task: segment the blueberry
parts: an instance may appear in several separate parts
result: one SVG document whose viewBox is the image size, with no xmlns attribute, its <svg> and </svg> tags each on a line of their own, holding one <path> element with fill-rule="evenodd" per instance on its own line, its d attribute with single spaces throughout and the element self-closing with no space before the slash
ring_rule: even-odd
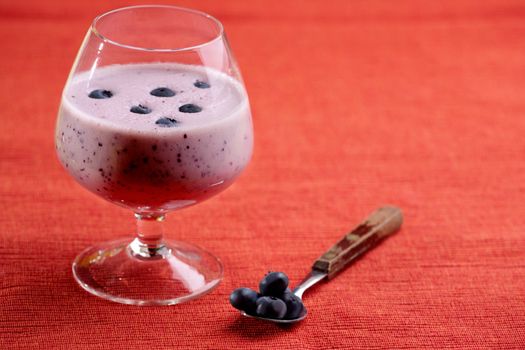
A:
<svg viewBox="0 0 525 350">
<path fill-rule="evenodd" d="M 158 97 L 170 97 L 175 96 L 175 92 L 172 90 L 166 87 L 161 87 L 154 89 L 149 93 L 152 95 Z"/>
<path fill-rule="evenodd" d="M 238 309 L 246 312 L 250 314 L 255 314 L 256 308 L 256 303 L 258 296 L 257 292 L 249 288 L 238 288 L 231 293 L 230 298 L 230 302 L 232 306 Z"/>
<path fill-rule="evenodd" d="M 97 89 L 92 91 L 91 91 L 88 96 L 91 98 L 98 99 L 105 99 L 109 98 L 113 96 L 113 94 L 111 91 L 102 89 Z"/>
<path fill-rule="evenodd" d="M 291 292 L 287 290 L 280 298 L 286 304 L 287 310 L 286 314 L 284 318 L 287 319 L 293 319 L 297 318 L 302 314 L 304 307 L 302 300 Z"/>
<path fill-rule="evenodd" d="M 179 107 L 179 111 L 183 113 L 197 113 L 203 110 L 202 109 L 202 108 L 196 105 L 192 104 L 186 104 Z"/>
<path fill-rule="evenodd" d="M 281 300 L 275 297 L 269 296 L 264 296 L 257 299 L 256 304 L 256 312 L 257 316 L 265 317 L 266 318 L 281 319 L 285 316 L 287 311 L 285 303 Z"/>
<path fill-rule="evenodd" d="M 178 125 L 178 121 L 172 118 L 164 117 L 159 119 L 154 123 L 162 127 L 172 127 L 176 126 L 177 123 Z"/>
<path fill-rule="evenodd" d="M 194 86 L 201 89 L 206 89 L 211 87 L 209 83 L 203 81 L 197 80 L 196 82 L 195 80 Z"/>
<path fill-rule="evenodd" d="M 151 113 L 151 109 L 147 107 L 140 104 L 137 106 L 132 106 L 130 110 L 131 112 L 139 114 L 146 114 Z"/>
<path fill-rule="evenodd" d="M 285 291 L 288 285 L 289 279 L 284 273 L 280 272 L 270 272 L 262 279 L 259 285 L 260 291 L 262 295 L 269 296 L 278 296 L 282 295 Z"/>
</svg>

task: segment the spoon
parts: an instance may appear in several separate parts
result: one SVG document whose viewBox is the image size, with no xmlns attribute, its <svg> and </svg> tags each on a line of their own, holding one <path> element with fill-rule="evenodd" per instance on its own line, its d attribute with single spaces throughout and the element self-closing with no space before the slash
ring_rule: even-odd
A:
<svg viewBox="0 0 525 350">
<path fill-rule="evenodd" d="M 302 300 L 303 293 L 309 288 L 326 278 L 330 280 L 339 272 L 353 262 L 359 257 L 376 246 L 381 240 L 396 232 L 401 226 L 403 219 L 402 211 L 399 208 L 391 206 L 386 206 L 376 210 L 372 213 L 359 225 L 346 235 L 319 258 L 314 263 L 311 271 L 293 291 L 296 296 Z M 251 315 L 241 311 L 242 315 L 253 318 L 277 323 L 288 324 L 298 322 L 306 318 L 307 314 L 307 310 L 303 306 L 303 311 L 297 318 L 291 319 L 278 319 L 268 318 Z"/>
</svg>

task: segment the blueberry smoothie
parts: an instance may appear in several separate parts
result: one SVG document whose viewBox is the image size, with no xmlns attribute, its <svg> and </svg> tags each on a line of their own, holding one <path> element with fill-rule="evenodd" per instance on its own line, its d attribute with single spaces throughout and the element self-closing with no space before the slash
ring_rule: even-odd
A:
<svg viewBox="0 0 525 350">
<path fill-rule="evenodd" d="M 56 131 L 56 146 L 60 161 L 69 173 L 83 186 L 108 200 L 139 212 L 172 210 L 199 202 L 221 191 L 231 184 L 249 162 L 252 153 L 253 139 L 251 117 L 247 96 L 241 84 L 227 75 L 214 70 L 188 65 L 161 63 L 112 65 L 97 69 L 94 76 L 85 71 L 71 78 L 64 91 Z"/>
</svg>

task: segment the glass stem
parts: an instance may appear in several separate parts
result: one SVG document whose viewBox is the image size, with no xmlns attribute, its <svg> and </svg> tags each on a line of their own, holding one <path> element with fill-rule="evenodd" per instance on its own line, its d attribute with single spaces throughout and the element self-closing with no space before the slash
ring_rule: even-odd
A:
<svg viewBox="0 0 525 350">
<path fill-rule="evenodd" d="M 163 227 L 163 222 L 165 219 L 165 215 L 159 214 L 143 214 L 135 213 L 135 217 L 137 221 L 137 231 L 136 238 L 129 244 L 129 249 L 132 256 L 143 259 L 160 259 L 166 256 L 169 252 L 164 243 L 163 236 L 164 232 Z"/>
</svg>

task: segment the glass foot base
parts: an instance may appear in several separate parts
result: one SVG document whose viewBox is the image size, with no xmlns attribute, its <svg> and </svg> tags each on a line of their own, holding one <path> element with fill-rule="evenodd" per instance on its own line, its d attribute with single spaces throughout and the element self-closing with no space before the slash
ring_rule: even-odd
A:
<svg viewBox="0 0 525 350">
<path fill-rule="evenodd" d="M 131 242 L 129 238 L 104 243 L 88 248 L 75 258 L 72 268 L 75 279 L 86 291 L 105 299 L 116 302 L 135 305 L 171 305 L 189 301 L 209 292 L 219 284 L 222 277 L 223 270 L 221 262 L 213 255 L 195 246 L 186 243 L 166 240 L 163 247 L 152 252 L 138 251 L 135 245 L 136 241 Z"/>
</svg>

